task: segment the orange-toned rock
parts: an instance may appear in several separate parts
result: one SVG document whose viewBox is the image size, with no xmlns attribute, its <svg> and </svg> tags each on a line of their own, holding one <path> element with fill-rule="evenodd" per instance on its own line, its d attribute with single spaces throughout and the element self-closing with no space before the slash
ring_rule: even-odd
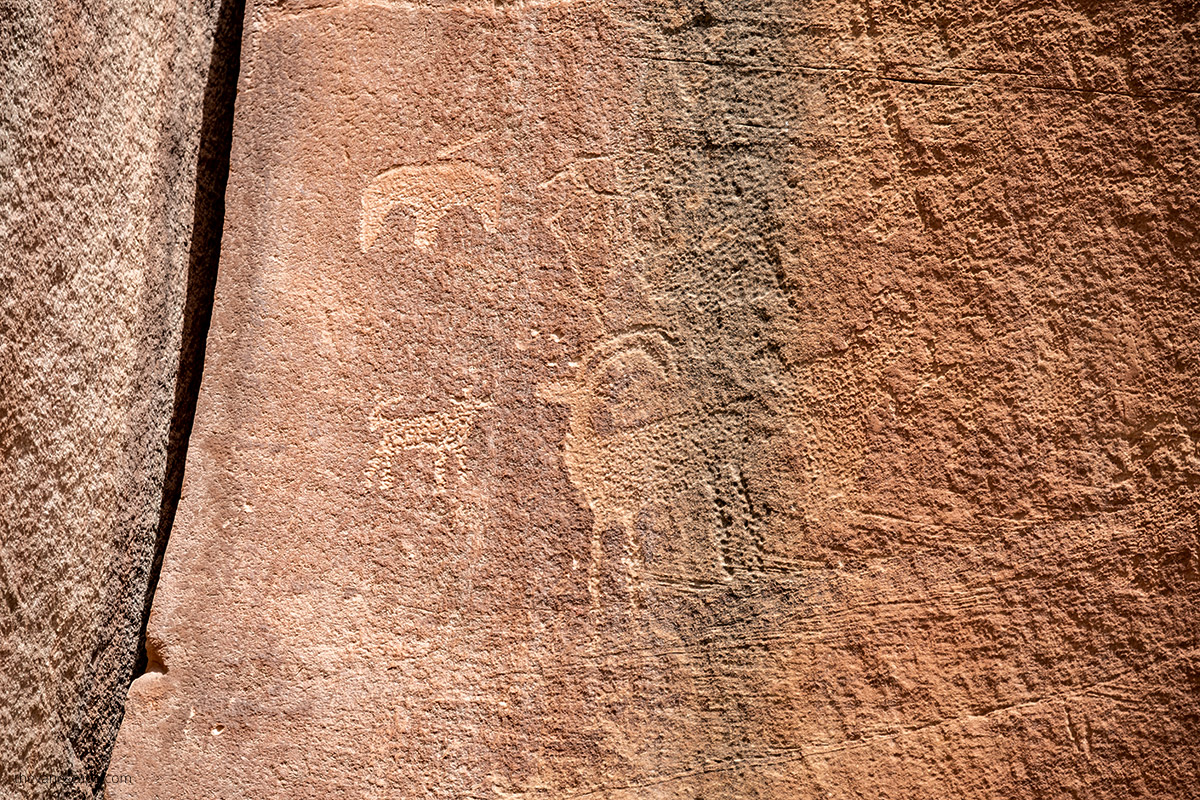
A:
<svg viewBox="0 0 1200 800">
<path fill-rule="evenodd" d="M 981 798 L 1193 796 L 1200 781 L 1200 559 L 1197 251 L 1200 88 L 1193 21 L 1185 5 L 1123 3 L 1095 11 L 1042 3 L 935 10 L 921 5 L 775 2 L 261 3 L 251 14 L 235 132 L 229 216 L 205 380 L 183 498 L 150 628 L 165 670 L 135 681 L 112 770 L 135 778 L 109 797 Z"/>
</svg>

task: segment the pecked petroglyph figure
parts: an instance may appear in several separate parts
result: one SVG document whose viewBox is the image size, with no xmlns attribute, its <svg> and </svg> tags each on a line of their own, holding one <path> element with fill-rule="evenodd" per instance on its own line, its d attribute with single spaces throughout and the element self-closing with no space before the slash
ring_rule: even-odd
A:
<svg viewBox="0 0 1200 800">
<path fill-rule="evenodd" d="M 406 418 L 392 418 L 387 412 L 403 405 L 406 399 L 398 397 L 379 402 L 368 416 L 370 430 L 380 433 L 380 440 L 364 474 L 369 485 L 377 485 L 382 492 L 394 486 L 393 458 L 398 451 L 410 450 L 427 451 L 434 454 L 434 477 L 437 494 L 446 492 L 447 465 L 453 460 L 455 471 L 456 483 L 462 481 L 466 469 L 464 447 L 479 412 L 494 405 L 489 402 L 476 399 L 459 400 L 451 399 L 451 408 L 445 411 Z"/>
<path fill-rule="evenodd" d="M 572 481 L 580 491 L 593 515 L 589 589 L 594 606 L 600 602 L 599 584 L 604 560 L 620 559 L 631 587 L 639 581 L 644 548 L 637 535 L 648 515 L 661 517 L 661 509 L 696 503 L 696 498 L 686 498 L 690 465 L 700 461 L 687 427 L 694 418 L 685 385 L 677 373 L 672 347 L 661 333 L 641 332 L 618 336 L 600 345 L 585 359 L 575 380 L 542 384 L 538 393 L 542 399 L 570 407 L 570 426 L 563 455 Z M 623 553 L 605 553 L 617 539 L 624 541 Z"/>
<path fill-rule="evenodd" d="M 466 162 L 448 162 L 426 165 L 396 167 L 377 175 L 364 189 L 361 200 L 362 212 L 359 235 L 361 252 L 367 252 L 382 231 L 387 214 L 397 205 L 411 208 L 416 218 L 413 244 L 422 249 L 430 249 L 435 241 L 438 222 L 453 208 L 461 206 L 473 209 L 479 216 L 486 232 L 495 233 L 499 214 L 501 182 L 493 173 Z"/>
</svg>

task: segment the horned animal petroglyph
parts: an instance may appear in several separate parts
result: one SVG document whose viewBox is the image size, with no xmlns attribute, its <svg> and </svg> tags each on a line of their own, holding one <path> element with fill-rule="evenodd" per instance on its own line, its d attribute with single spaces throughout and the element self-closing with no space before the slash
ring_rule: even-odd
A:
<svg viewBox="0 0 1200 800">
<path fill-rule="evenodd" d="M 451 400 L 451 408 L 446 411 L 406 418 L 394 419 L 385 415 L 386 410 L 404 404 L 404 398 L 394 398 L 378 403 L 368 417 L 370 429 L 380 434 L 380 440 L 364 474 L 368 482 L 384 492 L 394 486 L 393 459 L 397 452 L 407 450 L 426 451 L 434 454 L 434 479 L 437 493 L 445 493 L 447 465 L 453 459 L 455 466 L 456 483 L 462 480 L 466 469 L 464 447 L 478 413 L 494 404 L 477 399 Z"/>
<path fill-rule="evenodd" d="M 435 164 L 397 167 L 383 172 L 368 184 L 361 195 L 362 215 L 360 227 L 360 250 L 366 253 L 382 231 L 387 214 L 398 205 L 410 208 L 416 216 L 413 242 L 419 249 L 430 249 L 435 241 L 437 225 L 452 208 L 460 206 L 473 209 L 479 216 L 485 231 L 495 234 L 499 213 L 501 181 L 493 173 L 464 161 Z"/>
<path fill-rule="evenodd" d="M 671 504 L 677 500 L 681 466 L 696 461 L 684 428 L 690 411 L 674 365 L 670 344 L 658 333 L 634 333 L 614 337 L 592 351 L 574 380 L 543 384 L 537 392 L 542 399 L 570 407 L 570 426 L 564 456 L 571 480 L 579 488 L 593 514 L 592 549 L 589 583 L 593 604 L 599 603 L 599 578 L 602 540 L 609 529 L 620 530 L 630 555 L 638 550 L 635 520 L 648 507 Z M 627 556 L 625 566 L 630 581 L 637 581 L 639 568 L 632 556 Z"/>
</svg>

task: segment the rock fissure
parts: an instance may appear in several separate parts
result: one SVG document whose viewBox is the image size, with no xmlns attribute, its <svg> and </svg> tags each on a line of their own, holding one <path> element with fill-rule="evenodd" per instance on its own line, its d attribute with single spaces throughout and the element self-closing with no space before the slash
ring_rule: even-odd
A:
<svg viewBox="0 0 1200 800">
<path fill-rule="evenodd" d="M 246 0 L 221 0 L 213 44 L 213 52 L 204 92 L 197 167 L 192 236 L 188 260 L 187 283 L 173 413 L 170 426 L 161 507 L 154 546 L 154 553 L 144 600 L 137 658 L 131 681 L 147 672 L 149 661 L 146 636 L 152 606 L 183 485 L 186 459 L 202 377 L 207 337 L 210 324 L 225 215 L 225 191 L 228 179 Z"/>
</svg>

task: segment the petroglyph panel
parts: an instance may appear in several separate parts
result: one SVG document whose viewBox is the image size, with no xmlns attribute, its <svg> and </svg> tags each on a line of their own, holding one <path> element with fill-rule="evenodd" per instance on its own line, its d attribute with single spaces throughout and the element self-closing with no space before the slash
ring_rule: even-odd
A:
<svg viewBox="0 0 1200 800">
<path fill-rule="evenodd" d="M 117 795 L 330 797 L 921 798 L 1193 797 L 1200 775 L 1196 736 L 1198 620 L 1196 280 L 1197 75 L 1181 6 L 1021 7 L 612 1 L 601 3 L 262 9 L 239 111 L 242 127 L 207 387 L 167 598 L 152 630 L 164 644 L 172 691 L 133 698 L 115 770 L 156 776 Z M 222 727 L 198 749 L 185 733 Z"/>
</svg>

